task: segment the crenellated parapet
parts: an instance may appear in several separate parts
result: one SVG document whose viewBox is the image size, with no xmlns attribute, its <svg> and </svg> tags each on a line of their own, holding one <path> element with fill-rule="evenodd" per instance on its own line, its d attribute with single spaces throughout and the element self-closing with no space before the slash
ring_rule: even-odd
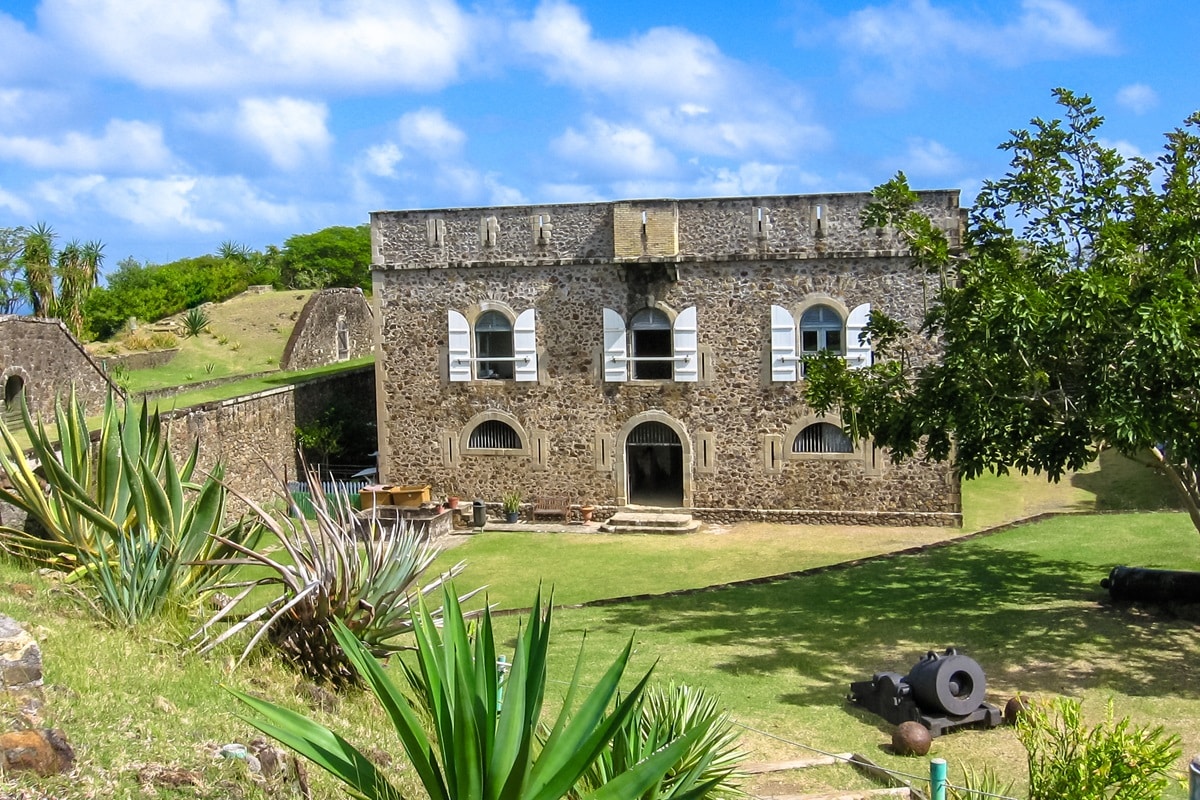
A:
<svg viewBox="0 0 1200 800">
<path fill-rule="evenodd" d="M 901 242 L 891 228 L 861 228 L 861 213 L 872 197 L 869 193 L 832 194 L 678 200 L 656 199 L 594 203 L 372 212 L 371 219 L 373 262 L 376 269 L 422 269 L 442 267 L 594 264 L 646 261 L 679 262 L 888 256 L 901 254 Z M 961 226 L 958 189 L 919 192 L 919 208 L 949 237 L 952 247 L 959 246 Z"/>
</svg>

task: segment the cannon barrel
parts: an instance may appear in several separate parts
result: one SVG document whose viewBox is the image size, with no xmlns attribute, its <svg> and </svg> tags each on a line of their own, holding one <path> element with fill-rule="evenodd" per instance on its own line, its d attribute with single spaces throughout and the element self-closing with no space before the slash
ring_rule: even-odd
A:
<svg viewBox="0 0 1200 800">
<path fill-rule="evenodd" d="M 979 708 L 986 694 L 986 679 L 982 669 L 977 662 L 951 648 L 941 655 L 931 651 L 911 669 L 905 680 L 920 705 L 931 710 L 959 716 L 968 714 Z"/>
<path fill-rule="evenodd" d="M 1101 587 L 1107 589 L 1112 600 L 1119 602 L 1173 603 L 1200 603 L 1200 572 L 1166 570 L 1124 566 L 1114 566 L 1108 577 L 1100 581 Z"/>
</svg>

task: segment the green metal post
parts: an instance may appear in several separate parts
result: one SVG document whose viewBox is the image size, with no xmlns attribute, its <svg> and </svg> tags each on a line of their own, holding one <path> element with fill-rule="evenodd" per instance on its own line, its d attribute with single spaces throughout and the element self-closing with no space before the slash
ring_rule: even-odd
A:
<svg viewBox="0 0 1200 800">
<path fill-rule="evenodd" d="M 497 667 L 498 675 L 497 698 L 497 713 L 501 712 L 503 704 L 505 680 L 508 672 L 509 666 L 505 655 L 499 655 Z"/>
<path fill-rule="evenodd" d="M 946 760 L 941 758 L 931 759 L 930 766 L 930 783 L 931 789 L 930 800 L 945 800 L 946 796 L 947 766 Z"/>
</svg>

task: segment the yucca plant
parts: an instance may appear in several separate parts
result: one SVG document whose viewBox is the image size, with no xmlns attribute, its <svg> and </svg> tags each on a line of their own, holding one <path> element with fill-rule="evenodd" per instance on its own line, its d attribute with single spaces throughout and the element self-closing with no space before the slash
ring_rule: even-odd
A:
<svg viewBox="0 0 1200 800">
<path fill-rule="evenodd" d="M 235 591 L 194 636 L 204 653 L 243 631 L 254 631 L 240 656 L 242 661 L 264 638 L 281 651 L 284 657 L 308 676 L 338 686 L 358 683 L 359 678 L 333 635 L 334 622 L 340 622 L 377 657 L 386 657 L 401 648 L 396 638 L 411 629 L 414 597 L 436 591 L 442 582 L 460 573 L 466 564 L 460 562 L 448 572 L 420 583 L 439 552 L 424 536 L 402 520 L 383 520 L 374 511 L 365 519 L 359 519 L 349 496 L 338 487 L 331 496 L 323 490 L 318 474 L 304 464 L 315 520 L 306 519 L 282 480 L 280 494 L 292 514 L 282 519 L 248 498 L 240 495 L 262 523 L 278 540 L 288 558 L 282 560 L 232 541 L 223 542 L 239 552 L 220 561 L 225 566 L 266 568 L 261 576 L 212 587 L 214 591 Z M 266 588 L 269 599 L 261 601 Z M 214 636 L 221 624 L 227 627 Z"/>
<path fill-rule="evenodd" d="M 737 769 L 745 755 L 739 749 L 739 736 L 727 714 L 720 709 L 715 698 L 699 687 L 672 684 L 667 687 L 652 686 L 645 693 L 637 713 L 629 717 L 614 737 L 611 744 L 585 773 L 580 783 L 580 792 L 606 784 L 616 775 L 636 764 L 681 735 L 697 728 L 704 728 L 704 734 L 685 751 L 660 780 L 635 797 L 639 800 L 672 800 L 679 797 L 734 798 L 747 796 L 736 784 L 746 776 Z M 694 794 L 701 785 L 709 787 L 704 794 Z"/>
<path fill-rule="evenodd" d="M 408 697 L 399 691 L 375 659 L 344 625 L 335 625 L 334 633 L 353 665 L 387 712 L 414 771 L 430 800 L 557 800 L 571 795 L 579 779 L 638 708 L 650 671 L 622 698 L 617 688 L 631 655 L 632 639 L 576 708 L 576 697 L 583 692 L 580 681 L 582 652 L 562 706 L 547 736 L 538 737 L 546 684 L 551 625 L 551 603 L 543 609 L 539 591 L 527 621 L 518 634 L 511 668 L 503 685 L 503 704 L 491 616 L 485 609 L 472 639 L 454 591 L 443 586 L 443 620 L 440 626 L 421 599 L 414 624 L 416 666 L 405 671 L 419 680 L 433 735 L 428 734 Z M 371 760 L 327 727 L 266 701 L 234 692 L 256 715 L 245 718 L 250 724 L 300 753 L 342 781 L 352 795 L 370 800 L 392 800 L 403 797 Z M 585 800 L 629 800 L 654 785 L 707 730 L 703 724 L 667 744 L 663 748 L 588 793 Z M 679 794 L 676 800 L 692 800 L 705 796 L 697 790 Z"/>
<path fill-rule="evenodd" d="M 36 532 L 0 524 L 0 546 L 14 554 L 70 573 L 70 580 L 83 583 L 95 591 L 94 606 L 115 624 L 133 624 L 170 606 L 192 606 L 201 590 L 227 579 L 228 568 L 219 561 L 233 542 L 252 546 L 260 531 L 255 524 L 224 522 L 226 489 L 220 482 L 220 465 L 200 485 L 192 482 L 199 450 L 196 443 L 182 466 L 176 464 L 157 412 L 151 414 L 144 402 L 139 413 L 129 404 L 120 412 L 112 395 L 107 398 L 97 440 L 93 443 L 82 406 L 73 390 L 68 404 L 55 403 L 55 437 L 22 406 L 22 422 L 33 452 L 30 459 L 12 432 L 0 422 L 0 464 L 13 488 L 0 488 L 0 498 L 21 509 L 41 527 Z M 44 473 L 45 490 L 38 473 Z"/>
</svg>

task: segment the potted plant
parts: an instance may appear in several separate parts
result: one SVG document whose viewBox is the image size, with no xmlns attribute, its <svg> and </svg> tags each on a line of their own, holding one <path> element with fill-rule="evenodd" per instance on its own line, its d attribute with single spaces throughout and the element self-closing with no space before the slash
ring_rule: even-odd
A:
<svg viewBox="0 0 1200 800">
<path fill-rule="evenodd" d="M 515 490 L 505 494 L 502 499 L 501 505 L 507 523 L 514 523 L 518 521 L 519 511 L 521 500 L 521 496 L 519 492 Z"/>
</svg>

